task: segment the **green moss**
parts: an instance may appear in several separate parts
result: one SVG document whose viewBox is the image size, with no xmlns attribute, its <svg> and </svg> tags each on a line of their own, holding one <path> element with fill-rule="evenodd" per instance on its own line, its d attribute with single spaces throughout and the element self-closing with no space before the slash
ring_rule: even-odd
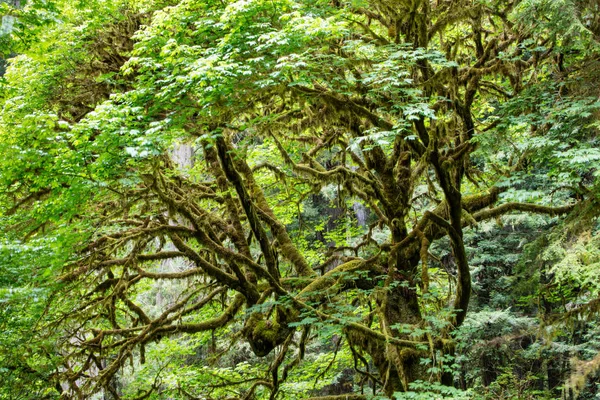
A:
<svg viewBox="0 0 600 400">
<path fill-rule="evenodd" d="M 242 331 L 242 333 L 247 340 L 255 354 L 260 357 L 266 356 L 277 346 L 283 343 L 286 339 L 294 330 L 287 325 L 294 311 L 287 310 L 282 307 L 277 307 L 271 318 L 266 318 L 263 313 L 254 313 L 248 318 Z"/>
</svg>

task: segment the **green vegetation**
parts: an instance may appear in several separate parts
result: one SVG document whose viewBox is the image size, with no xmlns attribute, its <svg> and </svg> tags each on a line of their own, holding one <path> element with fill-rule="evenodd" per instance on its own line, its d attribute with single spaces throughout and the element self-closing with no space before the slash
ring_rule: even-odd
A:
<svg viewBox="0 0 600 400">
<path fill-rule="evenodd" d="M 0 3 L 5 20 L 0 48 L 6 66 L 0 88 L 0 399 L 322 399 L 597 399 L 600 394 L 600 218 L 600 6 L 593 0 L 298 0 L 31 0 Z"/>
</svg>

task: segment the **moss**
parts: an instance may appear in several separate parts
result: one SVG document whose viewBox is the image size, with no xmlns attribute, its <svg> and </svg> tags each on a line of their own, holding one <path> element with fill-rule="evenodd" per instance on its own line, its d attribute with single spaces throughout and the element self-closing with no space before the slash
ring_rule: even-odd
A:
<svg viewBox="0 0 600 400">
<path fill-rule="evenodd" d="M 408 348 L 404 348 L 399 351 L 398 357 L 399 361 L 397 367 L 401 380 L 406 390 L 408 387 L 409 383 L 424 376 L 424 365 L 420 364 L 420 360 L 425 354 L 414 349 Z"/>
<path fill-rule="evenodd" d="M 262 357 L 267 355 L 277 346 L 283 343 L 294 330 L 287 325 L 293 316 L 293 311 L 287 310 L 282 307 L 278 307 L 271 318 L 266 318 L 263 313 L 253 313 L 247 320 L 241 332 L 250 345 L 252 350 L 257 356 Z"/>
<path fill-rule="evenodd" d="M 404 348 L 400 350 L 399 355 L 400 360 L 404 363 L 409 362 L 415 359 L 419 359 L 421 355 L 422 354 L 418 351 L 414 349 L 408 348 Z"/>
<path fill-rule="evenodd" d="M 322 276 L 315 280 L 307 286 L 299 293 L 299 297 L 309 297 L 320 291 L 330 287 L 336 283 L 342 273 L 354 272 L 361 269 L 365 264 L 363 260 L 352 260 L 341 265 L 333 269 Z"/>
<path fill-rule="evenodd" d="M 455 350 L 456 346 L 456 342 L 454 340 L 448 339 L 441 339 L 443 352 L 445 354 L 453 354 Z"/>
<path fill-rule="evenodd" d="M 279 332 L 281 327 L 279 323 L 269 320 L 264 321 L 260 321 L 257 323 L 255 325 L 252 333 L 254 338 L 262 338 L 262 340 L 272 343 L 274 345 L 276 345 L 278 332 Z"/>
</svg>

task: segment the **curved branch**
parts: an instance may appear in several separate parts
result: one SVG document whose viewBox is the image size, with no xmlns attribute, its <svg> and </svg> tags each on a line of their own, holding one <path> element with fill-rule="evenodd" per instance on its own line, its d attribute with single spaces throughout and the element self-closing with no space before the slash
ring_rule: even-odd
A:
<svg viewBox="0 0 600 400">
<path fill-rule="evenodd" d="M 551 216 L 555 216 L 565 214 L 573 210 L 576 204 L 574 204 L 558 207 L 545 206 L 527 203 L 519 203 L 515 202 L 513 203 L 506 203 L 493 208 L 479 211 L 472 214 L 473 218 L 477 221 L 481 221 L 503 215 L 512 211 L 517 211 L 541 214 L 545 214 Z"/>
</svg>

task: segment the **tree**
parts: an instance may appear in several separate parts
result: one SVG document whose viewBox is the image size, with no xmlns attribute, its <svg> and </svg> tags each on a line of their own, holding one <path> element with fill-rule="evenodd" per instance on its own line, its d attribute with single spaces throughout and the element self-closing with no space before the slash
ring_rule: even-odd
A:
<svg viewBox="0 0 600 400">
<path fill-rule="evenodd" d="M 63 249 L 32 268 L 46 278 L 57 277 L 58 283 L 48 291 L 48 309 L 41 330 L 56 337 L 53 359 L 59 359 L 53 379 L 69 397 L 83 398 L 102 389 L 115 398 L 122 396 L 117 377 L 128 361 L 145 363 L 147 349 L 173 338 L 207 344 L 210 333 L 248 343 L 254 354 L 271 360 L 267 373 L 259 372 L 231 390 L 241 398 L 286 396 L 282 386 L 301 363 L 316 329 L 335 332 L 335 353 L 346 351 L 363 382 L 389 397 L 408 390 L 412 382 L 430 380 L 452 386 L 453 376 L 446 362 L 456 351 L 452 334 L 466 319 L 471 291 L 471 277 L 463 232 L 478 223 L 517 211 L 557 216 L 573 211 L 576 203 L 593 195 L 597 176 L 588 161 L 598 159 L 591 122 L 599 103 L 577 92 L 572 78 L 593 52 L 593 36 L 573 37 L 571 28 L 580 20 L 560 17 L 548 1 L 503 1 L 297 2 L 288 0 L 223 2 L 187 0 L 167 5 L 156 3 L 92 3 L 98 15 L 64 6 L 66 20 L 41 34 L 40 45 L 12 61 L 4 84 L 1 151 L 15 156 L 1 164 L 3 221 L 11 246 L 40 241 L 44 247 Z M 327 221 L 306 215 L 317 194 L 331 200 L 338 216 L 323 242 L 314 239 Z M 205 396 L 234 383 L 180 382 L 174 390 L 182 396 Z M 430 268 L 430 245 L 447 237 L 451 251 L 442 270 Z M 152 288 L 167 281 L 174 293 L 168 304 L 150 304 L 147 297 Z M 192 164 L 177 163 L 173 153 L 178 146 L 190 146 L 194 151 Z M 158 378 L 135 393 L 140 399 L 165 389 Z M 524 20 L 524 16 L 541 8 L 555 26 Z M 357 203 L 367 209 L 367 227 L 357 223 L 352 206 Z M 556 202 L 550 194 L 562 189 Z"/>
</svg>

